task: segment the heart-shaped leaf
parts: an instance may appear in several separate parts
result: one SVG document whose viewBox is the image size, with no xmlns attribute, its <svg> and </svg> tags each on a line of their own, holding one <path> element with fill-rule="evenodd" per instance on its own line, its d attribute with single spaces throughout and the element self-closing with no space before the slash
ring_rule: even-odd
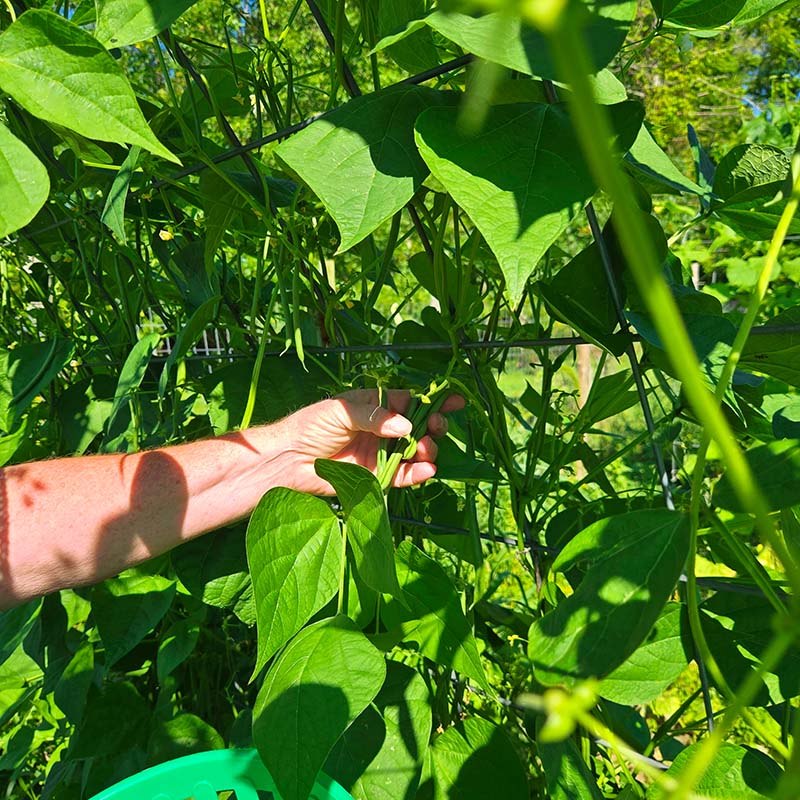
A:
<svg viewBox="0 0 800 800">
<path fill-rule="evenodd" d="M 91 139 L 137 145 L 170 161 L 180 163 L 178 159 L 156 139 L 139 107 L 132 89 L 119 64 L 91 34 L 55 13 L 40 8 L 23 13 L 0 37 L 0 86 L 28 111 L 43 120 L 61 125 Z"/>
<path fill-rule="evenodd" d="M 573 594 L 559 602 L 556 608 L 534 623 L 529 632 L 528 652 L 537 680 L 545 684 L 572 684 L 590 677 L 605 677 L 627 660 L 644 641 L 673 590 L 684 566 L 689 544 L 689 522 L 684 515 L 664 510 L 642 510 L 603 519 L 589 526 L 571 540 L 555 560 L 552 570 L 564 572 L 580 565 L 586 565 L 586 572 Z"/>
<path fill-rule="evenodd" d="M 474 137 L 462 131 L 456 109 L 436 108 L 421 113 L 416 125 L 416 139 L 420 152 L 434 175 L 472 219 L 497 258 L 506 280 L 506 289 L 513 303 L 518 302 L 537 263 L 597 190 L 587 165 L 577 154 L 581 151 L 564 104 L 517 103 L 490 108 L 482 132 Z M 641 126 L 643 113 L 640 104 L 628 101 L 608 107 L 619 136 L 618 149 L 624 153 L 633 142 Z"/>
<path fill-rule="evenodd" d="M 413 125 L 419 114 L 428 107 L 455 102 L 451 95 L 422 87 L 406 86 L 355 98 L 278 146 L 274 153 L 305 182 L 320 199 L 338 225 L 341 236 L 339 251 L 345 251 L 361 241 L 406 204 L 428 175 L 428 169 L 416 150 L 413 137 Z"/>
<path fill-rule="evenodd" d="M 0 193 L 0 240 L 30 222 L 47 200 L 50 189 L 49 177 L 44 166 L 28 147 L 11 133 L 5 125 L 0 124 L 0 185 L 3 189 Z"/>
<path fill-rule="evenodd" d="M 327 503 L 316 497 L 280 487 L 271 490 L 262 498 L 252 515 L 247 532 L 248 562 L 252 576 L 258 633 L 258 658 L 253 672 L 257 674 L 270 658 L 318 611 L 334 596 L 337 591 L 342 554 L 342 539 L 337 518 Z"/>
<path fill-rule="evenodd" d="M 341 503 L 344 515 L 348 541 L 353 551 L 358 575 L 369 588 L 397 597 L 401 594 L 394 565 L 394 544 L 383 492 L 377 479 L 370 471 L 358 465 L 330 460 L 319 459 L 314 463 L 317 474 L 332 485 Z"/>
<path fill-rule="evenodd" d="M 383 684 L 386 668 L 383 657 L 351 620 L 343 616 L 318 622 L 304 629 L 293 639 L 269 669 L 257 698 L 253 713 L 253 739 L 265 764 L 273 777 L 283 800 L 307 800 L 319 772 L 335 743 L 374 698 Z"/>
</svg>

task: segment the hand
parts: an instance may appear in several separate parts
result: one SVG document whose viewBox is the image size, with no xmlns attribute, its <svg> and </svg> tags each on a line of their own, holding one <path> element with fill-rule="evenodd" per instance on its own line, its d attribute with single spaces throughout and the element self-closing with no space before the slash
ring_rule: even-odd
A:
<svg viewBox="0 0 800 800">
<path fill-rule="evenodd" d="M 278 424 L 286 426 L 288 467 L 285 485 L 297 490 L 319 495 L 335 495 L 330 484 L 317 476 L 314 470 L 314 459 L 323 458 L 358 464 L 375 472 L 379 438 L 396 439 L 411 433 L 411 423 L 403 414 L 409 406 L 410 394 L 406 391 L 388 390 L 388 409 L 378 405 L 378 390 L 354 390 L 299 410 Z M 429 417 L 427 434 L 420 439 L 415 456 L 407 462 L 401 462 L 393 482 L 397 488 L 423 483 L 436 473 L 435 461 L 438 449 L 433 437 L 442 437 L 447 432 L 447 420 L 440 412 Z M 450 395 L 442 406 L 444 412 L 464 408 L 464 399 L 458 395 Z"/>
</svg>

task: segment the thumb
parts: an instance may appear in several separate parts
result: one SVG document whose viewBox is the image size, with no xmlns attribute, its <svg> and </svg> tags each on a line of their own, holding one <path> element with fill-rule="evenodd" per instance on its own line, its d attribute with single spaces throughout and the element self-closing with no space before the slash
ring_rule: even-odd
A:
<svg viewBox="0 0 800 800">
<path fill-rule="evenodd" d="M 371 433 L 384 438 L 399 438 L 410 434 L 412 430 L 412 424 L 407 418 L 400 414 L 388 410 L 380 406 L 372 406 L 368 404 L 357 404 L 351 410 L 351 418 L 354 426 L 357 430 Z"/>
</svg>

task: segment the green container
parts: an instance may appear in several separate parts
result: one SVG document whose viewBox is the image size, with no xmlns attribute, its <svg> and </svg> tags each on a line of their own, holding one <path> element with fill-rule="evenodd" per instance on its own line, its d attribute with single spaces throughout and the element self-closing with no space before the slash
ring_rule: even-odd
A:
<svg viewBox="0 0 800 800">
<path fill-rule="evenodd" d="M 271 792 L 275 800 L 281 800 L 273 779 L 255 749 L 217 750 L 190 755 L 157 765 L 130 777 L 94 796 L 93 800 L 208 800 L 218 800 L 218 792 L 234 790 L 236 800 L 259 800 L 258 792 Z M 308 800 L 353 800 L 352 796 L 334 780 L 320 772 Z"/>
</svg>

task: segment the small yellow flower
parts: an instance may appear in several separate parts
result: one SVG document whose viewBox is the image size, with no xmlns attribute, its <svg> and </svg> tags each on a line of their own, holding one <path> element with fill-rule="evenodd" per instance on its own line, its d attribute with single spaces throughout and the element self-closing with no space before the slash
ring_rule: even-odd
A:
<svg viewBox="0 0 800 800">
<path fill-rule="evenodd" d="M 160 239 L 163 241 L 170 241 L 174 239 L 174 234 L 170 231 L 166 229 L 161 229 L 158 234 Z"/>
</svg>

